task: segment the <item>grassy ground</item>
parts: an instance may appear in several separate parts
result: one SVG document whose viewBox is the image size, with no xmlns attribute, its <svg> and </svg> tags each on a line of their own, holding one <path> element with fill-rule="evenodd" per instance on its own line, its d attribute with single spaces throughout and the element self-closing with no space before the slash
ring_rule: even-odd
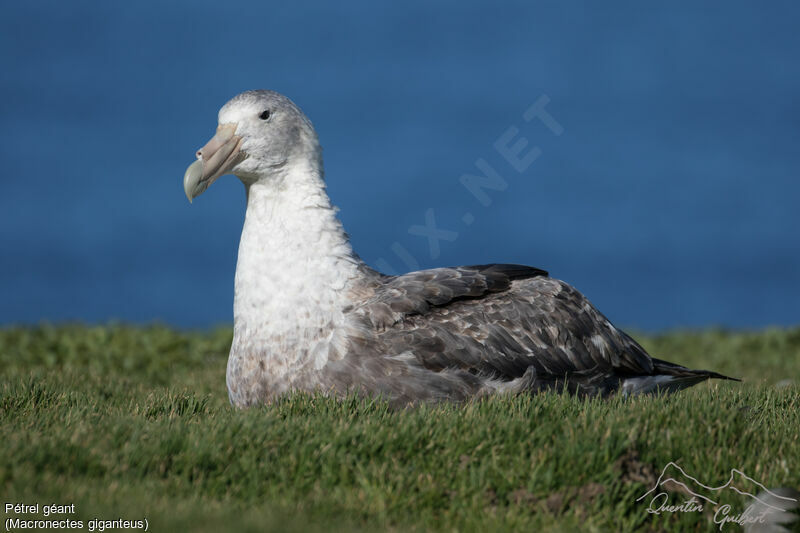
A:
<svg viewBox="0 0 800 533">
<path fill-rule="evenodd" d="M 583 530 L 717 530 L 712 512 L 647 514 L 646 503 L 636 502 L 668 462 L 675 461 L 705 484 L 721 485 L 735 467 L 770 487 L 800 484 L 800 329 L 739 333 L 714 331 L 639 338 L 650 352 L 664 359 L 745 378 L 745 383 L 708 383 L 674 396 L 588 401 L 557 394 L 495 399 L 459 407 L 447 406 L 392 412 L 382 404 L 354 399 L 339 403 L 318 397 L 296 396 L 269 407 L 236 412 L 227 403 L 224 377 L 230 330 L 195 333 L 178 332 L 164 327 L 111 327 L 68 326 L 0 329 L 0 487 L 2 502 L 75 504 L 74 520 L 148 519 L 150 531 L 375 530 Z M 719 498 L 738 513 L 750 502 L 729 490 Z M 687 498 L 678 493 L 669 496 L 677 503 Z M 722 531 L 738 530 L 728 523 Z"/>
</svg>

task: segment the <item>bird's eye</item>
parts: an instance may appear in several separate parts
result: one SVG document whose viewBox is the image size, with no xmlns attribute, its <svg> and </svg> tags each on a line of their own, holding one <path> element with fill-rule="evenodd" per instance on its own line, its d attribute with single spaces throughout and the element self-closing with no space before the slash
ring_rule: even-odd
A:
<svg viewBox="0 0 800 533">
<path fill-rule="evenodd" d="M 269 110 L 265 110 L 259 115 L 260 119 L 265 120 L 266 120 L 270 117 L 270 113 L 271 114 Z"/>
</svg>

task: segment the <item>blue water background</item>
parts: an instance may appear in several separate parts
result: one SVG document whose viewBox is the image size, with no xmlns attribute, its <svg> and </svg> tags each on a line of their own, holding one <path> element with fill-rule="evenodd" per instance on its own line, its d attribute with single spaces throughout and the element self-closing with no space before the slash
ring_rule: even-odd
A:
<svg viewBox="0 0 800 533">
<path fill-rule="evenodd" d="M 800 179 L 800 60 L 799 4 L 789 2 L 643 3 L 510 2 L 286 3 L 248 2 L 30 2 L 5 3 L 0 21 L 0 324 L 63 320 L 163 322 L 188 328 L 231 322 L 233 277 L 244 208 L 244 189 L 235 177 L 222 178 L 190 207 L 180 181 L 195 152 L 214 132 L 218 107 L 241 90 L 266 87 L 289 95 L 312 119 L 323 143 L 329 192 L 357 251 L 367 262 L 397 270 L 493 262 L 517 262 L 538 266 L 578 287 L 615 323 L 647 330 L 718 325 L 737 328 L 800 324 Z M 493 143 L 511 127 L 542 153 L 524 172 L 517 172 L 496 150 Z M 486 190 L 490 205 L 484 205 L 459 182 L 483 158 L 508 183 L 505 190 Z M 432 208 L 438 228 L 459 234 L 431 249 L 427 238 L 409 232 Z M 564 133 L 556 135 L 538 119 L 526 123 L 521 114 L 542 96 Z"/>
</svg>

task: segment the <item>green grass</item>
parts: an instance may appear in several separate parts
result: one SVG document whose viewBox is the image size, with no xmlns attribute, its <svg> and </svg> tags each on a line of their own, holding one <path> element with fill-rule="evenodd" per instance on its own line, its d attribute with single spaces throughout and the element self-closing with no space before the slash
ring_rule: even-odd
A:
<svg viewBox="0 0 800 533">
<path fill-rule="evenodd" d="M 689 366 L 709 369 L 744 378 L 744 383 L 713 382 L 672 396 L 587 401 L 560 394 L 495 398 L 462 406 L 444 406 L 392 411 L 383 403 L 353 398 L 341 402 L 299 394 L 267 407 L 241 411 L 229 407 L 225 387 L 225 366 L 231 334 L 229 328 L 191 334 L 163 327 L 69 326 L 0 329 L 0 488 L 4 502 L 76 503 L 75 519 L 148 519 L 151 531 L 227 531 L 432 530 L 440 531 L 537 530 L 717 530 L 712 513 L 648 515 L 643 504 L 634 502 L 668 461 L 675 461 L 706 484 L 723 484 L 731 468 L 738 468 L 770 487 L 800 485 L 800 329 L 739 333 L 719 331 L 671 333 L 655 337 L 637 336 L 653 355 Z M 748 501 L 730 492 L 720 498 L 741 513 Z"/>
</svg>

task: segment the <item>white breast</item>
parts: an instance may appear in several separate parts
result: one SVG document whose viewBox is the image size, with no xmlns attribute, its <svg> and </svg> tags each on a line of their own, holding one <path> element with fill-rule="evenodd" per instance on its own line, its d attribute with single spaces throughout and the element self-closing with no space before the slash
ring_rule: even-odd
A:
<svg viewBox="0 0 800 533">
<path fill-rule="evenodd" d="M 266 387 L 291 388 L 292 380 L 306 372 L 318 370 L 342 348 L 343 309 L 349 305 L 348 288 L 358 276 L 357 264 L 346 236 L 325 193 L 321 178 L 314 171 L 294 169 L 273 182 L 252 184 L 248 188 L 248 205 L 239 251 L 235 281 L 234 312 L 234 337 L 228 367 L 228 383 L 232 401 L 240 383 L 264 382 Z"/>
</svg>

